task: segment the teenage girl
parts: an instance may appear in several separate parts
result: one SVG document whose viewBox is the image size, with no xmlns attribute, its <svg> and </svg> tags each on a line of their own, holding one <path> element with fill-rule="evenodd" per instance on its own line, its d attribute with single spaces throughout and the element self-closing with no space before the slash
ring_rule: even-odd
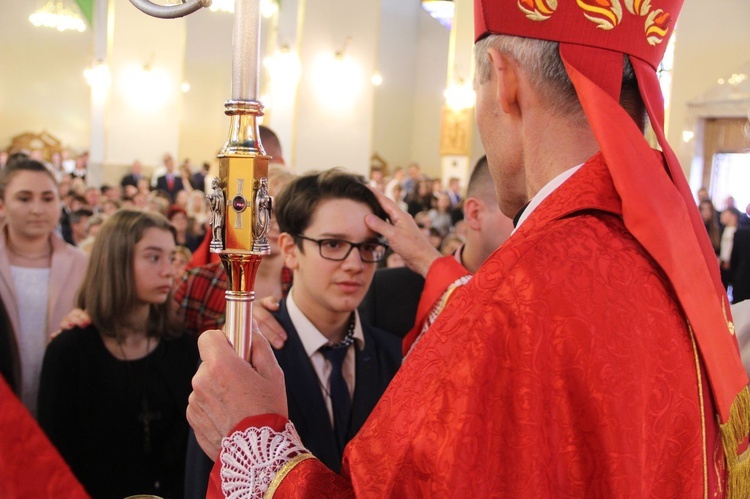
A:
<svg viewBox="0 0 750 499">
<path fill-rule="evenodd" d="M 91 496 L 99 498 L 120 498 L 137 494 L 152 494 L 163 497 L 181 497 L 188 426 L 185 412 L 198 357 L 195 340 L 181 333 L 173 314 L 171 293 L 174 273 L 172 262 L 175 251 L 174 231 L 166 219 L 156 213 L 122 210 L 112 215 L 102 226 L 92 249 L 91 259 L 78 299 L 78 306 L 90 315 L 92 324 L 64 331 L 50 342 L 45 355 L 39 393 L 39 422 Z"/>
</svg>

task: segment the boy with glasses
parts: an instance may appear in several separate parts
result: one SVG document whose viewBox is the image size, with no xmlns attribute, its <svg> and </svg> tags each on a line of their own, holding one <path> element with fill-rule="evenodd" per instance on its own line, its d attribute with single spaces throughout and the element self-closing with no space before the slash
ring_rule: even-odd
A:
<svg viewBox="0 0 750 499">
<path fill-rule="evenodd" d="M 293 271 L 293 286 L 275 316 L 287 333 L 288 339 L 284 347 L 275 353 L 285 375 L 290 414 L 296 413 L 303 426 L 299 430 L 303 443 L 332 469 L 338 470 L 345 445 L 358 431 L 400 365 L 400 340 L 394 335 L 361 323 L 356 309 L 367 292 L 378 262 L 384 258 L 387 247 L 364 223 L 365 215 L 373 213 L 384 219 L 385 214 L 373 193 L 354 176 L 337 170 L 305 175 L 290 182 L 277 198 L 277 219 L 280 227 L 279 246 L 287 267 Z"/>
<path fill-rule="evenodd" d="M 400 337 L 362 322 L 356 310 L 369 288 L 378 262 L 384 259 L 387 246 L 364 222 L 366 214 L 374 214 L 382 218 L 386 216 L 375 196 L 357 177 L 337 169 L 321 173 L 305 175 L 290 181 L 275 200 L 275 213 L 281 233 L 278 242 L 285 264 L 293 273 L 292 287 L 273 315 L 286 332 L 287 338 L 283 348 L 273 351 L 283 370 L 290 417 L 294 420 L 303 444 L 333 471 L 339 471 L 345 445 L 359 430 L 400 366 L 401 360 Z M 193 470 L 202 470 L 207 474 L 211 466 L 198 466 Z M 189 463 L 197 457 L 193 452 L 188 458 Z"/>
</svg>

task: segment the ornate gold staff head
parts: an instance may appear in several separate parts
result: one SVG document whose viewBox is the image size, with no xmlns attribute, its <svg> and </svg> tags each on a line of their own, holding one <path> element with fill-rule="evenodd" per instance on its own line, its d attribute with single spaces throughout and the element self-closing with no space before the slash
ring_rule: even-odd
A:
<svg viewBox="0 0 750 499">
<path fill-rule="evenodd" d="M 211 190 L 207 195 L 211 211 L 210 223 L 212 231 L 211 251 L 220 254 L 227 276 L 225 332 L 238 353 L 246 360 L 250 360 L 252 306 L 256 273 L 263 256 L 269 254 L 270 248 L 266 237 L 269 227 L 272 207 L 268 189 L 268 163 L 270 158 L 265 153 L 259 138 L 257 118 L 263 115 L 263 106 L 257 99 L 259 66 L 260 0 L 235 0 L 235 14 L 233 36 L 232 98 L 225 103 L 225 114 L 230 116 L 229 137 L 218 157 L 220 162 L 219 176 L 212 181 Z M 148 0 L 130 0 L 139 10 L 156 17 L 171 18 L 184 16 L 210 4 L 210 0 L 191 0 L 176 6 L 159 6 Z"/>
</svg>

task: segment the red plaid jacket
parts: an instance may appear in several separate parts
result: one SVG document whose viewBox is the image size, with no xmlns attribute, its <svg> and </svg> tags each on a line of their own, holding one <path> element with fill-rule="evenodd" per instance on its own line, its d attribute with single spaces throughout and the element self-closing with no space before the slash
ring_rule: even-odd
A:
<svg viewBox="0 0 750 499">
<path fill-rule="evenodd" d="M 225 293 L 227 286 L 226 274 L 220 261 L 189 269 L 184 275 L 182 283 L 175 293 L 174 298 L 178 307 L 178 315 L 184 322 L 186 333 L 197 337 L 204 331 L 211 329 L 220 329 L 225 321 L 225 310 L 226 306 Z M 291 286 L 292 278 L 292 271 L 284 266 L 281 275 L 282 290 L 284 297 Z"/>
</svg>

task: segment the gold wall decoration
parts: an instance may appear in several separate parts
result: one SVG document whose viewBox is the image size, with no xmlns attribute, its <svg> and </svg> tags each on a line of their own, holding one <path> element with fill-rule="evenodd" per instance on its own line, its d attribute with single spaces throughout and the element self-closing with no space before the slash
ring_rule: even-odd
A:
<svg viewBox="0 0 750 499">
<path fill-rule="evenodd" d="M 63 149 L 61 141 L 47 131 L 42 131 L 41 133 L 27 132 L 17 135 L 11 139 L 11 145 L 8 149 L 8 152 L 12 153 L 24 151 L 29 152 L 36 150 L 40 150 L 45 161 L 50 161 L 54 153 L 62 153 Z"/>
<path fill-rule="evenodd" d="M 472 126 L 473 118 L 472 109 L 452 110 L 444 105 L 442 112 L 440 142 L 440 156 L 469 156 L 471 152 L 471 144 Z"/>
</svg>

